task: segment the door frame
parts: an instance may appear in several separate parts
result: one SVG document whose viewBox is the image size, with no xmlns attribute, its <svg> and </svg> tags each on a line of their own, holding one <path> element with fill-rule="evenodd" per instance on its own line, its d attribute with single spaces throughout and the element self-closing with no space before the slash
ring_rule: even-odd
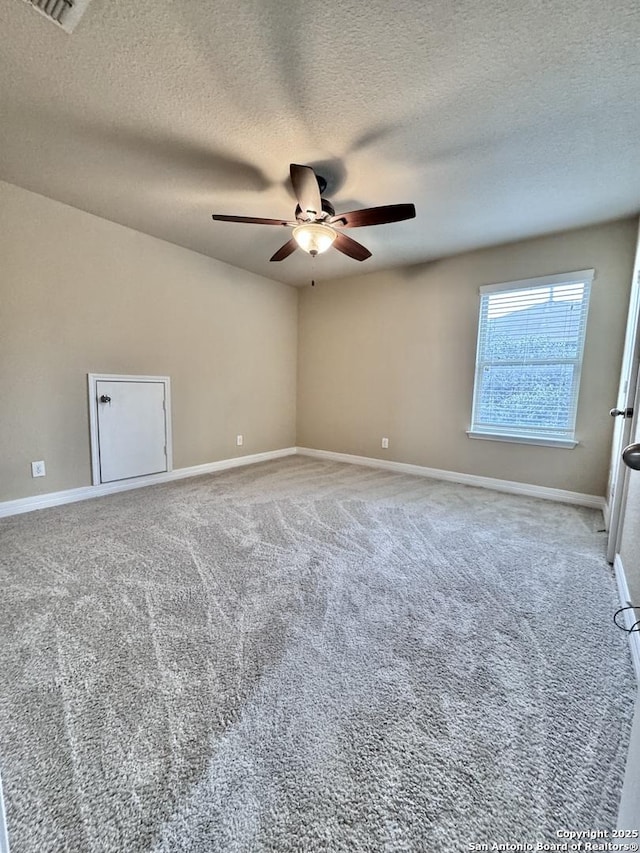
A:
<svg viewBox="0 0 640 853">
<path fill-rule="evenodd" d="M 99 446 L 97 381 L 122 382 L 145 382 L 162 383 L 164 387 L 165 415 L 165 436 L 167 468 L 165 472 L 145 476 L 152 477 L 156 476 L 160 477 L 173 470 L 172 445 L 172 426 L 171 409 L 170 376 L 130 375 L 99 374 L 87 373 L 88 387 L 89 416 L 92 480 L 92 485 L 101 485 Z"/>
<path fill-rule="evenodd" d="M 616 408 L 623 411 L 629 408 L 635 409 L 633 418 L 623 417 L 615 421 L 612 437 L 611 458 L 604 510 L 605 526 L 608 532 L 607 553 L 608 562 L 613 563 L 619 544 L 621 533 L 621 522 L 624 511 L 624 494 L 627 469 L 622 461 L 621 454 L 634 431 L 638 403 L 637 383 L 639 379 L 640 350 L 640 226 L 639 226 L 627 317 L 627 323 L 618 394 L 616 400 Z"/>
</svg>

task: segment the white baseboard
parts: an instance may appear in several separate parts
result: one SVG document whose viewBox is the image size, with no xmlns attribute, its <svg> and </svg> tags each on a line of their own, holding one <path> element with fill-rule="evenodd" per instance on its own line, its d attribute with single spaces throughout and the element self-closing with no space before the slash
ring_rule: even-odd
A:
<svg viewBox="0 0 640 853">
<path fill-rule="evenodd" d="M 600 509 L 604 508 L 604 498 L 597 496 L 512 481 L 425 467 L 417 465 L 329 451 L 300 447 L 288 448 L 226 459 L 162 473 L 109 483 L 82 487 L 7 501 L 0 503 L 0 518 L 40 509 L 108 495 L 124 491 L 196 476 L 299 454 L 315 458 L 365 466 L 485 488 L 511 493 Z"/>
<path fill-rule="evenodd" d="M 594 508 L 602 510 L 604 503 L 603 497 L 558 489 L 476 475 L 469 474 L 374 458 L 301 447 L 296 447 L 296 453 L 315 458 L 360 465 L 474 486 L 515 494 Z"/>
<path fill-rule="evenodd" d="M 631 602 L 630 594 L 622 561 L 619 554 L 616 554 L 614 560 L 614 571 L 621 607 L 630 606 Z M 634 631 L 628 634 L 633 663 L 637 681 L 640 686 L 640 632 Z M 640 619 L 640 611 L 627 611 L 624 614 L 624 622 L 628 629 Z"/>
<path fill-rule="evenodd" d="M 290 456 L 296 453 L 295 446 L 283 449 L 241 456 L 141 477 L 109 483 L 76 488 L 13 500 L 0 502 L 0 517 L 4 517 L 29 512 L 35 510 L 104 496 L 120 492 L 196 476 Z"/>
<path fill-rule="evenodd" d="M 6 815 L 3 796 L 1 778 L 0 780 L 0 853 L 9 853 L 9 845 L 6 821 Z"/>
</svg>

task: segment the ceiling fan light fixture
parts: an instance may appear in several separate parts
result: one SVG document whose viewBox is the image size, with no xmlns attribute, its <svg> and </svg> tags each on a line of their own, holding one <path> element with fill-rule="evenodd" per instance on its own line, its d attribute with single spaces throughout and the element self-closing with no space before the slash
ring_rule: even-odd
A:
<svg viewBox="0 0 640 853">
<path fill-rule="evenodd" d="M 303 224 L 296 226 L 293 230 L 293 237 L 296 241 L 299 247 L 313 256 L 326 251 L 332 244 L 337 236 L 337 232 L 329 226 L 321 223 L 312 222 Z"/>
</svg>

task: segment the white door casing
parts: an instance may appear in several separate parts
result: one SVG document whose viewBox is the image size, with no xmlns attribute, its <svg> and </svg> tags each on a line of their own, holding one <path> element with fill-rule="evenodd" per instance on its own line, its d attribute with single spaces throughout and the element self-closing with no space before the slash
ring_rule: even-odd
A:
<svg viewBox="0 0 640 853">
<path fill-rule="evenodd" d="M 160 473 L 172 470 L 171 441 L 170 392 L 169 378 L 152 376 L 122 376 L 89 374 L 89 390 L 93 485 Z"/>
<path fill-rule="evenodd" d="M 622 412 L 633 409 L 636 396 L 640 358 L 640 232 L 639 230 L 629 303 L 629 307 L 619 387 L 615 408 Z M 632 417 L 617 416 L 615 420 L 612 444 L 611 459 L 605 506 L 605 520 L 608 531 L 607 558 L 609 562 L 613 562 L 620 538 L 620 523 L 623 507 L 624 484 L 627 470 L 622 460 L 622 451 L 632 438 Z"/>
</svg>

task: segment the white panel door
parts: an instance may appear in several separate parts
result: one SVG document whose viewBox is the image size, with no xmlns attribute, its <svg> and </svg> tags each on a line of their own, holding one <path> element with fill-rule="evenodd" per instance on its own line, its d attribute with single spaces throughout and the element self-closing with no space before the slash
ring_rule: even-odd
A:
<svg viewBox="0 0 640 853">
<path fill-rule="evenodd" d="M 144 381 L 108 381 L 98 380 L 95 385 L 96 389 L 100 471 L 100 481 L 104 483 L 167 471 L 165 386 L 164 382 Z"/>
<path fill-rule="evenodd" d="M 624 512 L 623 504 L 626 469 L 622 461 L 622 451 L 631 439 L 633 410 L 636 399 L 636 388 L 640 358 L 640 233 L 639 231 L 630 297 L 627 324 L 620 381 L 616 408 L 610 411 L 616 418 L 613 435 L 611 462 L 606 497 L 606 505 L 605 520 L 608 531 L 607 560 L 612 563 L 619 544 L 621 529 L 621 519 Z"/>
</svg>

